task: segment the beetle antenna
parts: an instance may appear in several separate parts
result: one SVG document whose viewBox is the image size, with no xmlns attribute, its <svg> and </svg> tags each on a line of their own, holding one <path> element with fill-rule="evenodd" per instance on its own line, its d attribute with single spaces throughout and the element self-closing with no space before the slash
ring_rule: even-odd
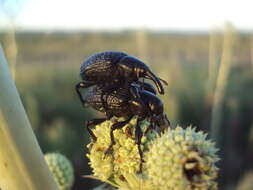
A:
<svg viewBox="0 0 253 190">
<path fill-rule="evenodd" d="M 142 90 L 144 90 L 144 86 L 140 86 L 142 87 Z M 142 78 L 143 80 L 143 84 L 144 82 L 144 78 Z"/>
<path fill-rule="evenodd" d="M 163 82 L 166 86 L 168 86 L 168 82 L 167 81 L 163 79 L 158 77 L 159 80 Z M 153 80 L 148 76 L 143 77 L 150 80 Z"/>
<path fill-rule="evenodd" d="M 156 78 L 156 75 L 152 72 L 149 70 L 146 72 L 146 76 L 148 76 L 148 78 L 152 80 L 155 84 L 157 88 L 159 93 L 162 94 L 164 94 L 164 89 L 161 83 L 161 82 L 157 76 Z"/>
<path fill-rule="evenodd" d="M 167 87 L 168 85 L 167 81 L 158 77 L 158 79 L 162 81 Z"/>
</svg>

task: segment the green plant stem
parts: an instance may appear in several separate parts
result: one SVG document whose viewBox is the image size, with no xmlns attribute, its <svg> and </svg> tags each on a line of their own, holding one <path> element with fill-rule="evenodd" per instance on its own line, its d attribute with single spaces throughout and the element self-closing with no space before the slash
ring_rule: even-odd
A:
<svg viewBox="0 0 253 190">
<path fill-rule="evenodd" d="M 220 147 L 223 135 L 221 131 L 222 130 L 221 123 L 222 125 L 223 111 L 224 101 L 225 95 L 225 91 L 227 86 L 231 68 L 233 62 L 232 58 L 235 44 L 235 39 L 236 37 L 235 32 L 232 26 L 228 25 L 227 25 L 225 29 L 226 30 L 224 34 L 224 42 L 222 55 L 220 67 L 218 72 L 218 76 L 216 84 L 216 88 L 214 94 L 214 99 L 212 111 L 211 130 L 211 136 L 216 142 L 218 147 Z"/>
<path fill-rule="evenodd" d="M 5 52 L 5 54 L 9 63 L 9 68 L 13 79 L 15 82 L 16 67 L 17 59 L 18 47 L 17 49 L 16 38 L 15 29 L 14 25 L 11 25 L 7 32 L 4 36 Z"/>
<path fill-rule="evenodd" d="M 217 32 L 213 31 L 212 30 L 209 34 L 209 64 L 208 73 L 207 90 L 207 95 L 212 95 L 215 88 L 216 83 L 215 85 L 217 74 L 217 70 L 218 65 L 217 60 L 217 53 L 218 39 L 219 41 Z"/>
<path fill-rule="evenodd" d="M 52 175 L 47 166 L 28 119 L 16 88 L 9 71 L 7 62 L 3 53 L 1 46 L 0 47 L 0 122 L 0 189 L 5 190 L 58 190 L 57 184 L 55 182 Z"/>
</svg>

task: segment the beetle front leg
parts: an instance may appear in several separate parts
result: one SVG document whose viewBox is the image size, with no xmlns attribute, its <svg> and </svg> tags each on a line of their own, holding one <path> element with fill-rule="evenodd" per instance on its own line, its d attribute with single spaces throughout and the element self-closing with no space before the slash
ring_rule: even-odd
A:
<svg viewBox="0 0 253 190">
<path fill-rule="evenodd" d="M 114 137 L 114 133 L 113 135 L 114 130 L 119 129 L 123 127 L 128 123 L 129 123 L 129 122 L 132 118 L 131 116 L 130 118 L 124 121 L 119 122 L 112 125 L 110 132 L 110 136 L 111 142 L 109 146 L 105 152 L 105 156 L 107 156 L 107 155 L 112 153 L 112 148 L 115 143 L 116 143 Z"/>
<path fill-rule="evenodd" d="M 145 137 L 147 135 L 150 130 L 154 130 L 155 129 L 154 126 L 154 122 L 153 121 L 149 121 L 150 123 L 149 127 L 145 130 L 144 135 Z"/>
<path fill-rule="evenodd" d="M 164 114 L 165 119 L 167 122 L 169 127 L 171 125 L 169 120 L 166 114 Z"/>
<path fill-rule="evenodd" d="M 137 124 L 135 134 L 135 141 L 137 145 L 139 154 L 140 156 L 140 165 L 139 172 L 142 173 L 142 166 L 144 161 L 143 156 L 143 151 L 141 149 L 141 140 L 143 135 L 140 124 L 140 120 L 141 121 L 143 120 L 138 118 L 137 120 Z"/>
<path fill-rule="evenodd" d="M 131 95 L 134 99 L 140 98 L 139 90 L 136 86 L 132 85 L 131 86 L 129 90 Z"/>
<path fill-rule="evenodd" d="M 91 128 L 91 127 L 99 124 L 107 120 L 105 118 L 101 118 L 99 119 L 94 119 L 86 121 L 85 124 L 89 134 L 90 134 L 91 138 L 92 138 L 93 142 L 96 142 L 97 138 L 93 132 Z"/>
</svg>

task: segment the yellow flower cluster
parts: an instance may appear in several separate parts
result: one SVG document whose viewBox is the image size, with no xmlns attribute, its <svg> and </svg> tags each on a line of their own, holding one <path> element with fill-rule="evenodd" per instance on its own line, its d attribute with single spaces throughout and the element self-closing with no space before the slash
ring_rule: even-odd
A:
<svg viewBox="0 0 253 190">
<path fill-rule="evenodd" d="M 110 142 L 110 127 L 116 122 L 121 121 L 121 119 L 113 118 L 112 120 L 103 122 L 102 124 L 95 126 L 93 132 L 97 138 L 97 142 L 91 142 L 88 146 L 89 152 L 87 155 L 90 160 L 89 164 L 93 170 L 93 176 L 98 179 L 121 189 L 136 190 L 186 190 L 214 190 L 218 188 L 215 180 L 218 170 L 214 164 L 219 160 L 216 154 L 217 150 L 212 142 L 206 139 L 206 135 L 201 132 L 196 132 L 196 130 L 190 127 L 183 129 L 180 126 L 175 129 L 167 129 L 161 136 L 154 130 L 149 130 L 143 137 L 141 143 L 141 147 L 144 153 L 143 173 L 139 174 L 140 158 L 136 143 L 134 138 L 136 122 L 136 117 L 121 129 L 115 130 L 114 133 L 116 143 L 113 147 L 113 151 L 111 155 L 105 156 L 104 153 L 109 146 Z M 149 127 L 149 122 L 145 121 L 140 125 L 144 133 Z"/>
</svg>

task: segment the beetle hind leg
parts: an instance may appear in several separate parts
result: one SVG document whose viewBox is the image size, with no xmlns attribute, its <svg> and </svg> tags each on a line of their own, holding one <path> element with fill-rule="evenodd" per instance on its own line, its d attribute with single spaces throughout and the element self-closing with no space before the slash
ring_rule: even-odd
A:
<svg viewBox="0 0 253 190">
<path fill-rule="evenodd" d="M 82 103 L 83 104 L 85 104 L 85 101 L 82 96 L 80 89 L 85 88 L 87 88 L 96 84 L 97 83 L 91 82 L 80 82 L 76 84 L 75 89 L 78 95 L 80 100 Z"/>
</svg>

